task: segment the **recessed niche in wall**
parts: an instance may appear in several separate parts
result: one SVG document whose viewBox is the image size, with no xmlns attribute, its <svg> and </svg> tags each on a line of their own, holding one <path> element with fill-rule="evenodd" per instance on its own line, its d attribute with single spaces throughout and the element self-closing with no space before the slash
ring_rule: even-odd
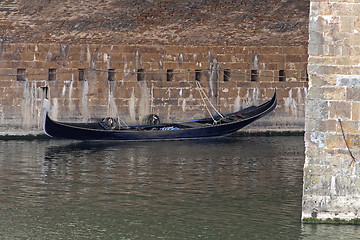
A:
<svg viewBox="0 0 360 240">
<path fill-rule="evenodd" d="M 17 81 L 26 81 L 27 79 L 26 69 L 17 69 Z"/>
<path fill-rule="evenodd" d="M 79 81 L 86 81 L 85 74 L 85 69 L 78 69 L 79 73 L 79 75 L 78 78 L 79 76 Z"/>
<path fill-rule="evenodd" d="M 306 71 L 306 81 L 309 81 L 309 78 L 308 71 Z"/>
<path fill-rule="evenodd" d="M 251 70 L 251 81 L 258 81 L 258 71 L 256 70 Z"/>
<path fill-rule="evenodd" d="M 202 75 L 202 70 L 195 70 L 195 80 L 197 81 L 201 81 Z"/>
<path fill-rule="evenodd" d="M 145 79 L 145 70 L 143 69 L 138 69 L 137 72 L 137 81 L 144 81 Z"/>
<path fill-rule="evenodd" d="M 279 81 L 286 81 L 285 72 L 285 70 L 279 70 Z"/>
<path fill-rule="evenodd" d="M 55 81 L 56 79 L 56 69 L 54 68 L 50 69 L 48 71 L 48 81 Z"/>
<path fill-rule="evenodd" d="M 224 73 L 223 78 L 224 76 L 224 81 L 230 81 L 230 78 L 231 74 L 230 69 L 224 69 Z"/>
<path fill-rule="evenodd" d="M 115 69 L 108 69 L 108 81 L 115 81 Z"/>
<path fill-rule="evenodd" d="M 174 79 L 174 71 L 172 69 L 168 69 L 167 72 L 167 81 L 173 81 Z"/>
</svg>

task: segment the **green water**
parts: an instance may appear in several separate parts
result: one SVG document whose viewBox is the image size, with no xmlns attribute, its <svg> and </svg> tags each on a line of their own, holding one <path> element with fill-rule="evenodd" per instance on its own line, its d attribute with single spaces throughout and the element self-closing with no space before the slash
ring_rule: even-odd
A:
<svg viewBox="0 0 360 240">
<path fill-rule="evenodd" d="M 148 142 L 140 143 L 87 143 L 51 140 L 31 141 L 0 141 L 0 239 L 325 239 L 356 239 L 360 234 L 360 226 L 302 225 L 300 220 L 301 214 L 302 172 L 304 157 L 304 145 L 302 137 L 233 137 L 211 141 Z"/>
</svg>

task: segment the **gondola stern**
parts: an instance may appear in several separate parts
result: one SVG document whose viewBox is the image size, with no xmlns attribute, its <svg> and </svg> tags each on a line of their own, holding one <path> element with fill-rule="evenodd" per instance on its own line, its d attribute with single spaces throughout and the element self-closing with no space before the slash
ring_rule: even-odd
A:
<svg viewBox="0 0 360 240">
<path fill-rule="evenodd" d="M 55 137 L 50 134 L 52 133 L 49 133 L 48 128 L 49 121 L 52 121 L 48 115 L 48 112 L 44 112 L 44 122 L 43 129 L 45 134 L 50 137 Z"/>
<path fill-rule="evenodd" d="M 51 134 L 48 133 L 47 128 L 48 123 L 49 119 L 48 113 L 50 112 L 50 101 L 48 99 L 44 99 L 43 104 L 43 128 L 44 132 L 47 136 L 52 137 Z"/>
</svg>

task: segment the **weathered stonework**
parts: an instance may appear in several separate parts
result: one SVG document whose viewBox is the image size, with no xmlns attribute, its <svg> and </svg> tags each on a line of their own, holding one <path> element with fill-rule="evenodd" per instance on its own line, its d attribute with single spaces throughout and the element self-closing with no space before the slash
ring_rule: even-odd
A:
<svg viewBox="0 0 360 240">
<path fill-rule="evenodd" d="M 210 45 L 217 46 L 299 46 L 307 44 L 309 0 L 215 0 L 73 0 L 53 0 L 49 1 L 27 0 L 8 0 L 0 2 L 0 38 L 10 42 L 57 43 L 91 43 L 137 45 L 177 45 L 182 46 L 197 45 L 206 46 Z"/>
<path fill-rule="evenodd" d="M 52 105 L 52 117 L 66 121 L 90 121 L 106 116 L 118 116 L 128 123 L 140 123 L 149 112 L 159 114 L 162 121 L 174 121 L 203 116 L 207 114 L 198 91 L 195 86 L 195 77 L 201 75 L 201 82 L 212 102 L 220 111 L 227 112 L 268 100 L 277 88 L 279 104 L 275 112 L 250 127 L 260 130 L 304 130 L 304 102 L 307 86 L 307 75 L 306 71 L 307 57 L 309 0 L 300 1 L 296 0 L 240 0 L 236 1 L 222 0 L 144 0 L 140 1 L 126 0 L 55 0 L 47 1 L 25 0 L 0 1 L 0 94 L 0 135 L 41 133 L 43 99 L 48 96 Z M 251 73 L 260 75 L 251 77 Z"/>
<path fill-rule="evenodd" d="M 134 123 L 141 123 L 146 116 L 151 113 L 159 114 L 162 122 L 204 117 L 207 113 L 196 85 L 196 71 L 202 72 L 200 82 L 215 106 L 222 112 L 230 112 L 254 104 L 259 104 L 269 99 L 276 89 L 278 94 L 278 107 L 271 116 L 259 121 L 250 127 L 256 130 L 302 130 L 304 125 L 304 101 L 307 90 L 307 48 L 301 47 L 266 46 L 262 47 L 238 46 L 221 47 L 217 46 L 181 46 L 135 45 L 73 44 L 48 44 L 2 43 L 0 57 L 0 135 L 17 134 L 42 133 L 42 103 L 45 96 L 50 99 L 52 106 L 51 114 L 53 118 L 65 121 L 91 121 L 107 116 L 118 117 L 129 124 Z M 257 71 L 256 81 L 251 81 L 251 72 Z M 53 80 L 49 80 L 51 71 L 57 72 Z"/>
<path fill-rule="evenodd" d="M 321 220 L 330 219 L 348 220 L 360 218 L 360 180 L 359 161 L 354 162 L 349 152 L 348 147 L 356 159 L 360 159 L 360 136 L 359 132 L 360 108 L 360 33 L 359 25 L 360 3 L 356 0 L 331 1 L 327 0 L 312 0 L 310 7 L 310 22 L 309 59 L 308 72 L 310 81 L 306 106 L 306 119 L 305 123 L 306 129 L 305 139 L 306 147 L 306 157 L 304 170 L 303 210 L 302 215 L 303 219 Z"/>
</svg>

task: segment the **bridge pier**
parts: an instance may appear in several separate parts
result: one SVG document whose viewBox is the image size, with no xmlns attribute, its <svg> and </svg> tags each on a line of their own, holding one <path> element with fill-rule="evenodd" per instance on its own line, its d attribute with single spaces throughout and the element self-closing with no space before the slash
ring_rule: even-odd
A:
<svg viewBox="0 0 360 240">
<path fill-rule="evenodd" d="M 310 78 L 305 117 L 305 134 L 306 156 L 304 170 L 304 178 L 302 216 L 304 222 L 338 222 L 357 223 L 360 216 L 360 173 L 359 169 L 360 157 L 360 28 L 360 3 L 356 0 L 339 0 L 335 1 L 311 0 L 310 13 L 310 28 L 308 73 Z"/>
</svg>

